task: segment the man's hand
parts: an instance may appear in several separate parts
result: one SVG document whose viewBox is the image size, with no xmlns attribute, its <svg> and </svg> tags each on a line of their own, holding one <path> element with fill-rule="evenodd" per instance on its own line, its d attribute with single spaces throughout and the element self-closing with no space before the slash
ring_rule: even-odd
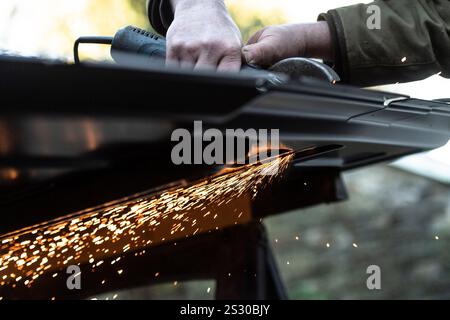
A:
<svg viewBox="0 0 450 320">
<path fill-rule="evenodd" d="M 290 24 L 267 27 L 259 31 L 250 38 L 247 44 L 243 49 L 243 53 L 247 63 L 262 66 L 270 66 L 284 59 L 295 57 L 305 57 L 325 59 L 331 61 L 334 55 L 331 34 L 328 26 L 326 22 L 319 22 L 310 24 Z"/>
<path fill-rule="evenodd" d="M 171 0 L 175 16 L 174 20 L 167 32 L 167 44 L 168 46 L 167 57 L 168 64 L 178 66 L 197 69 L 204 68 L 217 69 L 220 71 L 236 71 L 240 70 L 242 57 L 241 51 L 242 45 L 242 40 L 240 32 L 238 28 L 228 13 L 223 0 Z"/>
</svg>

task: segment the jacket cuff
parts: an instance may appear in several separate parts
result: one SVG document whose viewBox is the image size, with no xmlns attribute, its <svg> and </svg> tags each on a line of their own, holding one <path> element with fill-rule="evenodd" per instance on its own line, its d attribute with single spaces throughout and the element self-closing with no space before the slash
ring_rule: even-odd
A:
<svg viewBox="0 0 450 320">
<path fill-rule="evenodd" d="M 149 20 L 151 25 L 156 32 L 165 37 L 167 33 L 167 31 L 174 19 L 174 15 L 172 7 L 170 0 L 148 0 L 147 4 L 147 8 Z"/>
<path fill-rule="evenodd" d="M 328 25 L 331 32 L 332 41 L 334 50 L 334 62 L 329 62 L 325 61 L 325 63 L 331 66 L 337 72 L 340 77 L 342 82 L 348 82 L 349 80 L 348 63 L 346 43 L 342 23 L 335 10 L 332 10 L 327 13 L 323 13 L 318 16 L 318 21 L 325 21 Z"/>
</svg>

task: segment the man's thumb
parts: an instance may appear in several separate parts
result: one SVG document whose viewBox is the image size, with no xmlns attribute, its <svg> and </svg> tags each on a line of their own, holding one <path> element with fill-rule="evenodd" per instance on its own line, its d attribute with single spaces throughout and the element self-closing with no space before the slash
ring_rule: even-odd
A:
<svg viewBox="0 0 450 320">
<path fill-rule="evenodd" d="M 248 64 L 261 65 L 269 65 L 271 61 L 269 60 L 271 60 L 268 54 L 268 47 L 266 42 L 262 41 L 257 43 L 244 46 L 242 50 L 244 56 L 246 61 Z"/>
</svg>

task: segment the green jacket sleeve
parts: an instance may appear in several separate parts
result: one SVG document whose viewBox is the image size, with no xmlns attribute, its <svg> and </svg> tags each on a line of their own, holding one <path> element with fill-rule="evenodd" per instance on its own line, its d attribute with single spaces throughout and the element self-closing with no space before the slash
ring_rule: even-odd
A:
<svg viewBox="0 0 450 320">
<path fill-rule="evenodd" d="M 319 20 L 326 20 L 331 28 L 335 43 L 335 67 L 345 82 L 360 86 L 368 86 L 382 84 L 420 80 L 438 73 L 445 77 L 450 77 L 450 0 L 381 0 L 368 4 L 360 4 L 336 9 L 320 16 Z M 373 4 L 380 8 L 380 29 L 369 28 L 367 20 L 374 13 L 368 10 Z"/>
</svg>

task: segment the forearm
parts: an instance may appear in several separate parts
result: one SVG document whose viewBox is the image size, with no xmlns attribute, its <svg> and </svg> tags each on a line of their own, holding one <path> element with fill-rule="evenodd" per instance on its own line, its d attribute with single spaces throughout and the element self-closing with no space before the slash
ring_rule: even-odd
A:
<svg viewBox="0 0 450 320">
<path fill-rule="evenodd" d="M 423 0 L 399 0 L 395 1 L 378 1 L 368 5 L 361 4 L 329 11 L 328 15 L 322 15 L 321 19 L 326 19 L 334 30 L 335 56 L 337 70 L 345 82 L 361 86 L 367 86 L 385 83 L 405 82 L 422 79 L 440 72 L 445 76 L 450 76 L 450 37 L 447 31 L 450 27 L 450 2 L 446 0 L 427 1 Z M 380 8 L 381 16 L 381 29 L 369 29 L 366 23 L 370 15 L 367 11 L 367 7 L 374 4 Z"/>
<path fill-rule="evenodd" d="M 321 59 L 332 62 L 334 59 L 334 50 L 330 28 L 326 22 L 320 21 L 322 22 L 307 24 L 299 24 L 299 32 L 303 35 L 304 41 L 304 54 L 298 54 L 301 56 L 312 58 L 316 58 Z"/>
</svg>

